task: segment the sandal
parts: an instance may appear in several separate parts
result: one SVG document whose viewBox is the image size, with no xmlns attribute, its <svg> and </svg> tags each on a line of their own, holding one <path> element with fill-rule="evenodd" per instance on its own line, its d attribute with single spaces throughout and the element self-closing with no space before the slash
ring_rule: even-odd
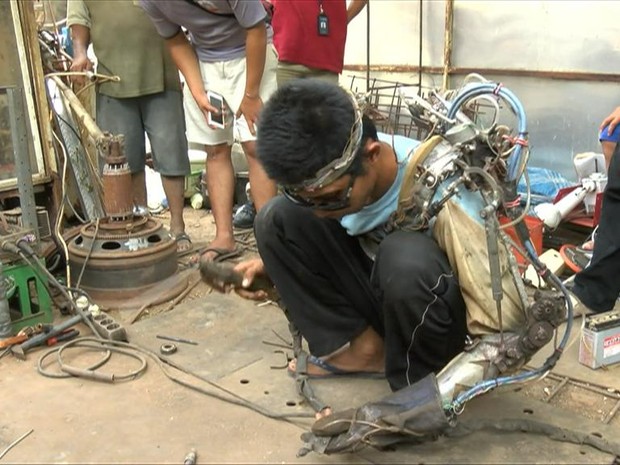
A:
<svg viewBox="0 0 620 465">
<path fill-rule="evenodd" d="M 206 261 L 221 262 L 240 256 L 242 253 L 241 249 L 235 248 L 231 250 L 222 248 L 214 247 L 208 247 L 201 252 L 200 262 Z M 213 258 L 208 258 L 210 259 L 203 258 L 208 252 L 214 253 Z"/>
<path fill-rule="evenodd" d="M 349 377 L 371 379 L 385 379 L 385 373 L 365 371 L 346 371 L 335 366 L 322 359 L 310 354 L 305 357 L 298 357 L 296 364 L 296 370 L 287 369 L 289 376 L 295 377 L 298 374 L 304 375 L 309 379 L 323 379 Z M 307 374 L 307 364 L 313 365 L 327 372 L 323 374 Z"/>
<path fill-rule="evenodd" d="M 192 241 L 189 235 L 185 232 L 182 232 L 174 236 L 174 239 L 177 245 L 177 254 L 181 255 L 186 253 L 192 250 L 193 246 Z M 183 246 L 184 242 L 188 245 Z"/>
<path fill-rule="evenodd" d="M 582 271 L 589 263 L 591 256 L 591 252 L 585 252 L 581 251 L 580 247 L 570 244 L 566 244 L 561 247 L 559 251 L 562 258 L 567 266 L 575 273 Z"/>
</svg>

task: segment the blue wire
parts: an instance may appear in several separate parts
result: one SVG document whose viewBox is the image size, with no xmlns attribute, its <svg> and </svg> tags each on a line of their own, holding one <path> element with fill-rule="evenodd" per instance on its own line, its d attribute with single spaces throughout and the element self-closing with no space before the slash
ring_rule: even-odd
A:
<svg viewBox="0 0 620 465">
<path fill-rule="evenodd" d="M 482 83 L 469 86 L 461 93 L 457 96 L 448 110 L 447 117 L 450 119 L 454 119 L 461 106 L 470 99 L 481 95 L 490 93 L 500 96 L 509 103 L 518 119 L 518 138 L 523 139 L 527 138 L 527 121 L 524 109 L 519 99 L 509 90 L 494 83 Z M 523 149 L 521 145 L 517 144 L 513 153 L 508 160 L 508 181 L 516 181 L 519 173 Z"/>
</svg>

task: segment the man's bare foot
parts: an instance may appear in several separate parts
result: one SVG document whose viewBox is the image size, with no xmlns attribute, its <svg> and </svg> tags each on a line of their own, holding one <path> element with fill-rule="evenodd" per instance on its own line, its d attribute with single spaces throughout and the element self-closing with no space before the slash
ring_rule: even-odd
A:
<svg viewBox="0 0 620 465">
<path fill-rule="evenodd" d="M 190 237 L 185 231 L 175 232 L 171 231 L 171 234 L 175 241 L 177 246 L 177 253 L 182 254 L 192 249 L 192 242 Z"/>
<path fill-rule="evenodd" d="M 354 339 L 351 342 L 347 347 L 323 359 L 319 359 L 313 356 L 308 356 L 307 362 L 306 373 L 310 376 L 319 377 L 332 375 L 361 374 L 383 374 L 385 369 L 383 339 L 371 328 L 369 327 Z M 289 371 L 296 372 L 297 364 L 297 360 L 294 359 L 289 362 Z"/>
<path fill-rule="evenodd" d="M 594 240 L 588 240 L 582 244 L 581 249 L 588 252 L 593 251 L 594 247 Z"/>
<path fill-rule="evenodd" d="M 315 420 L 319 420 L 328 416 L 332 415 L 333 412 L 331 407 L 327 406 L 320 411 L 315 413 Z"/>
<path fill-rule="evenodd" d="M 311 377 L 317 378 L 334 376 L 346 376 L 347 374 L 356 375 L 361 375 L 384 374 L 384 369 L 383 354 L 381 354 L 380 361 L 378 356 L 375 361 L 365 360 L 355 360 L 355 362 L 344 364 L 338 362 L 339 357 L 337 356 L 323 360 L 312 356 L 308 357 L 305 373 Z M 294 359 L 289 362 L 288 369 L 291 373 L 295 373 L 297 368 L 297 360 Z M 348 354 L 343 351 L 342 355 L 348 358 Z"/>
</svg>

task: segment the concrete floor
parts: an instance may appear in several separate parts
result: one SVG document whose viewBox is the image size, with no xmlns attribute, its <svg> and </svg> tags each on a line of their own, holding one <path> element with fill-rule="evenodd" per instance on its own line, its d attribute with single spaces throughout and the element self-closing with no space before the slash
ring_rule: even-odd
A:
<svg viewBox="0 0 620 465">
<path fill-rule="evenodd" d="M 137 379 L 111 384 L 74 378 L 52 380 L 37 373 L 37 362 L 43 352 L 35 352 L 24 362 L 9 356 L 0 360 L 2 404 L 0 411 L 0 452 L 23 434 L 33 429 L 31 434 L 10 450 L 0 463 L 180 463 L 191 448 L 197 449 L 198 463 L 566 463 L 612 463 L 614 457 L 590 447 L 564 443 L 534 434 L 481 431 L 459 438 L 441 438 L 435 442 L 418 445 L 403 445 L 390 452 L 367 448 L 356 454 L 332 456 L 313 454 L 300 458 L 296 455 L 302 445 L 300 434 L 308 429 L 313 421 L 307 418 L 285 421 L 269 418 L 249 408 L 233 404 L 171 381 L 154 360 L 149 359 L 146 372 Z M 296 394 L 294 383 L 283 367 L 291 351 L 275 346 L 289 337 L 286 322 L 279 309 L 273 306 L 259 307 L 234 295 L 212 293 L 183 303 L 172 310 L 126 326 L 131 343 L 158 352 L 163 341 L 155 335 L 177 336 L 196 341 L 198 345 L 178 344 L 178 351 L 169 359 L 196 376 L 182 375 L 182 380 L 210 393 L 275 414 L 311 414 L 310 410 Z M 481 397 L 469 403 L 459 422 L 488 418 L 534 419 L 575 430 L 595 432 L 605 438 L 618 438 L 620 419 L 605 424 L 523 394 L 520 389 L 511 387 Z M 385 380 L 318 380 L 313 384 L 318 395 L 339 410 L 379 397 L 390 391 Z M 596 373 L 598 383 L 620 388 L 614 369 L 594 372 L 576 363 L 574 342 L 558 366 L 559 370 L 586 378 Z M 102 370 L 120 375 L 136 368 L 136 360 L 116 355 Z M 75 364 L 85 363 L 93 355 L 74 351 Z M 121 321 L 132 312 L 117 314 Z"/>
</svg>

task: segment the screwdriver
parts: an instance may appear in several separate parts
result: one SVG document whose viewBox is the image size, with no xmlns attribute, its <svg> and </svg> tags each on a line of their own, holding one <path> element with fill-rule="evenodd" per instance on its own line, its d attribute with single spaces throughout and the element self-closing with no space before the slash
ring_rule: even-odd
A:
<svg viewBox="0 0 620 465">
<path fill-rule="evenodd" d="M 197 456 L 196 451 L 195 449 L 191 449 L 191 450 L 186 456 L 184 460 L 183 465 L 195 465 Z"/>
<path fill-rule="evenodd" d="M 46 341 L 46 345 L 49 346 L 55 345 L 56 343 L 66 341 L 73 339 L 79 335 L 79 330 L 75 329 L 70 329 L 56 336 L 51 338 Z"/>
</svg>

